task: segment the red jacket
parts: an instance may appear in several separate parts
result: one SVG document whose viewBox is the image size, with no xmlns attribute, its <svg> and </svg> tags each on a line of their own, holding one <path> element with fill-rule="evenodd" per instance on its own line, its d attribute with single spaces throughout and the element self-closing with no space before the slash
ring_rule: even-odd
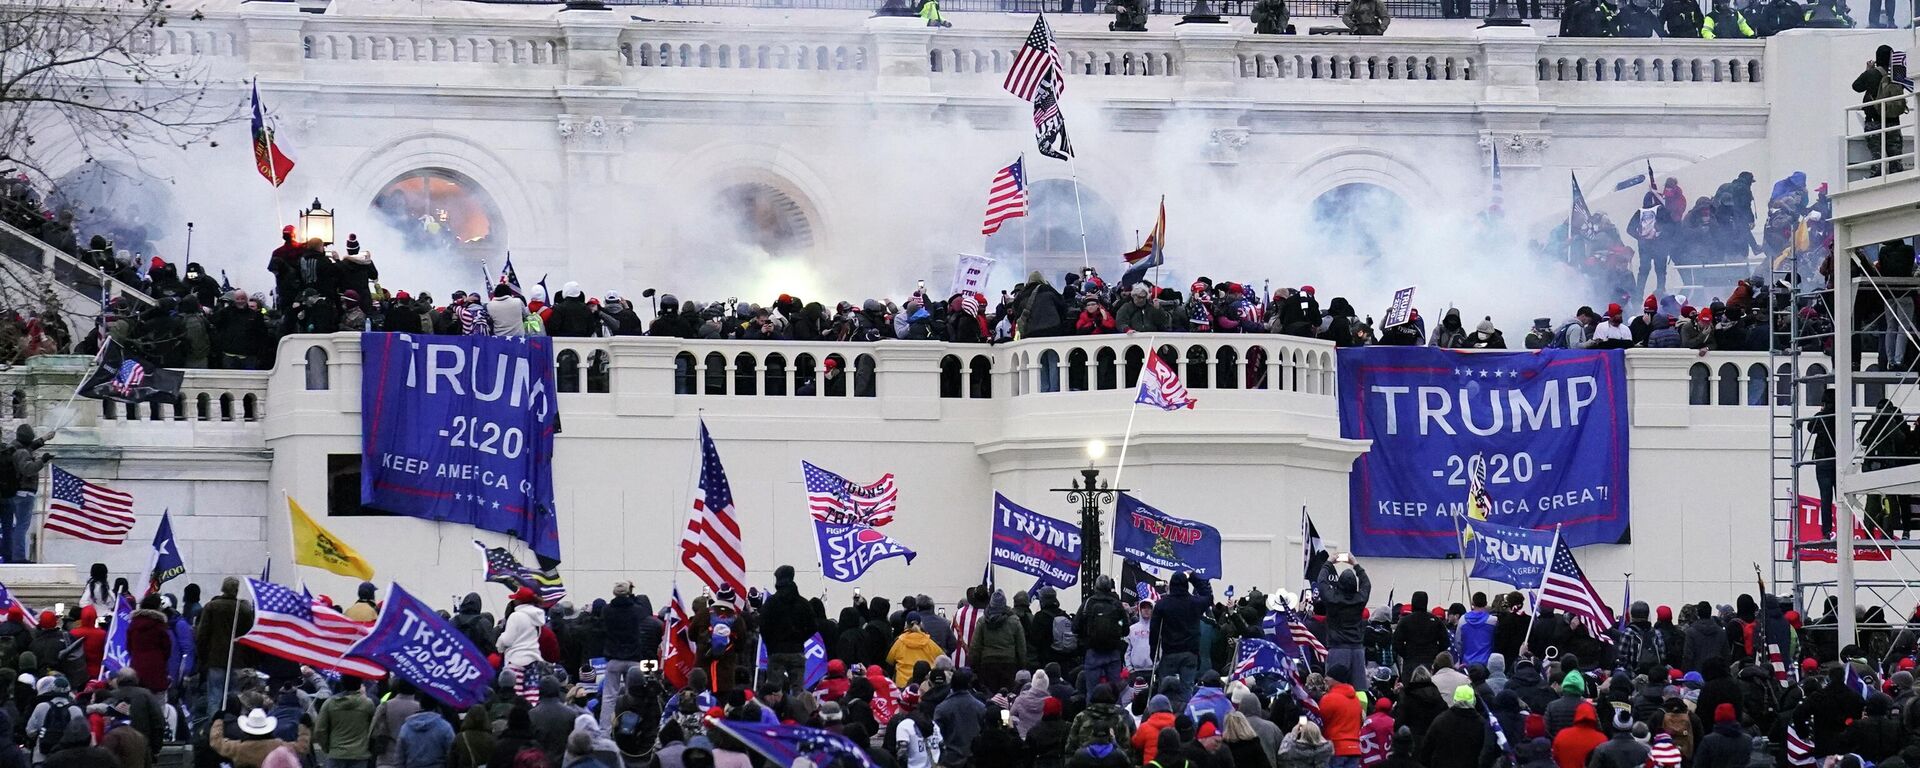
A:
<svg viewBox="0 0 1920 768">
<path fill-rule="evenodd" d="M 1559 768 L 1585 768 L 1588 758 L 1595 748 L 1607 740 L 1607 736 L 1600 731 L 1596 710 L 1590 702 L 1583 702 L 1577 706 L 1574 724 L 1560 731 L 1553 739 L 1552 748 L 1554 759 Z"/>
<path fill-rule="evenodd" d="M 172 637 L 165 615 L 155 610 L 137 610 L 133 615 L 128 627 L 127 646 L 131 664 L 138 676 L 140 685 L 162 695 L 170 686 L 171 681 L 167 670 L 172 648 Z"/>
<path fill-rule="evenodd" d="M 1363 728 L 1361 741 L 1362 747 L 1362 766 L 1371 766 L 1383 762 L 1388 758 L 1395 724 L 1391 715 L 1384 711 L 1377 711 L 1367 719 Z"/>
<path fill-rule="evenodd" d="M 97 611 L 90 605 L 82 609 L 80 622 L 71 631 L 71 635 L 81 640 L 86 667 L 87 680 L 97 679 L 104 654 L 104 649 L 107 637 L 106 631 L 98 626 Z"/>
<path fill-rule="evenodd" d="M 1336 683 L 1320 701 L 1320 708 L 1324 724 L 1322 728 L 1323 735 L 1333 745 L 1335 757 L 1361 756 L 1362 752 L 1360 743 L 1363 715 L 1354 688 L 1348 683 Z"/>
<path fill-rule="evenodd" d="M 1144 765 L 1153 761 L 1157 754 L 1159 733 L 1162 729 L 1174 727 L 1175 717 L 1171 712 L 1157 712 L 1147 717 L 1135 731 L 1131 743 L 1135 751 L 1142 755 L 1140 764 Z"/>
</svg>

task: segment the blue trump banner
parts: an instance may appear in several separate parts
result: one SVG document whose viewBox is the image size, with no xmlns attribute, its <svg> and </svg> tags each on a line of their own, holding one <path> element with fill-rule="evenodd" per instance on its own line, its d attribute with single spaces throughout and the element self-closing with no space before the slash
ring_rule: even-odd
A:
<svg viewBox="0 0 1920 768">
<path fill-rule="evenodd" d="M 1287 674 L 1286 660 L 1287 656 L 1279 646 L 1270 640 L 1255 638 L 1242 638 L 1238 640 L 1235 666 L 1231 679 L 1240 680 L 1262 675 L 1271 675 L 1278 676 Z"/>
<path fill-rule="evenodd" d="M 861 747 L 845 736 L 821 728 L 733 721 L 716 718 L 707 721 L 710 726 L 717 728 L 768 760 L 773 766 L 856 766 L 860 768 L 873 768 L 873 764 Z"/>
<path fill-rule="evenodd" d="M 1462 519 L 1472 534 L 1466 545 L 1474 560 L 1471 576 L 1500 582 L 1523 590 L 1539 588 L 1548 563 L 1554 552 L 1554 532 L 1530 530 L 1470 519 Z"/>
<path fill-rule="evenodd" d="M 1039 585 L 1066 588 L 1077 584 L 1081 562 L 1082 537 L 1079 527 L 1032 511 L 1013 503 L 997 491 L 994 496 L 993 524 L 990 548 L 990 563 L 1037 577 Z"/>
<path fill-rule="evenodd" d="M 484 654 L 461 632 L 432 609 L 396 584 L 390 584 L 387 600 L 370 632 L 347 651 L 346 655 L 372 661 L 436 699 L 457 709 L 464 709 L 485 701 L 496 674 Z"/>
<path fill-rule="evenodd" d="M 850 582 L 859 578 L 877 561 L 893 557 L 904 557 L 910 565 L 917 553 L 868 525 L 853 523 L 833 523 L 815 520 L 817 543 L 823 571 L 828 578 L 842 582 Z"/>
<path fill-rule="evenodd" d="M 828 664 L 827 651 L 824 641 L 819 633 L 815 633 L 803 644 L 803 653 L 805 665 L 803 687 L 810 690 L 819 684 L 828 675 Z"/>
<path fill-rule="evenodd" d="M 1562 538 L 1571 546 L 1625 542 L 1629 529 L 1625 358 L 1620 350 L 1551 350 L 1505 353 L 1475 353 L 1431 348 L 1371 347 L 1338 350 L 1339 408 L 1342 437 L 1372 442 L 1350 472 L 1351 548 L 1356 555 L 1437 558 L 1459 553 L 1453 516 L 1466 511 L 1476 464 L 1484 461 L 1489 521 L 1534 530 L 1562 526 Z"/>
<path fill-rule="evenodd" d="M 130 653 L 128 645 L 128 634 L 131 616 L 135 609 L 131 596 L 121 595 L 110 624 L 104 649 L 98 679 L 107 680 L 120 669 L 130 666 Z"/>
<path fill-rule="evenodd" d="M 560 560 L 552 478 L 552 453 L 558 422 L 553 350 L 546 337 L 417 336 L 389 333 L 367 333 L 361 335 L 363 442 L 361 504 L 383 511 L 509 534 L 526 542 L 537 555 Z"/>
<path fill-rule="evenodd" d="M 1120 493 L 1116 513 L 1113 551 L 1122 557 L 1156 567 L 1189 572 L 1208 579 L 1218 578 L 1222 575 L 1220 534 L 1216 528 L 1206 524 L 1171 516 L 1152 507 L 1125 493 Z"/>
</svg>

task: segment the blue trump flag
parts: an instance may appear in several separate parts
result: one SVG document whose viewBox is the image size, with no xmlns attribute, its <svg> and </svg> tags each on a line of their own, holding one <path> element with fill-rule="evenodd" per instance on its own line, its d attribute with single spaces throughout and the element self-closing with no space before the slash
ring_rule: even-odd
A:
<svg viewBox="0 0 1920 768">
<path fill-rule="evenodd" d="M 1476 353 L 1432 348 L 1374 347 L 1338 350 L 1339 410 L 1342 437 L 1372 442 L 1350 472 L 1351 546 L 1356 555 L 1438 558 L 1459 553 L 1453 516 L 1465 511 L 1476 456 L 1486 464 L 1486 491 L 1493 504 L 1486 518 L 1499 524 L 1538 530 L 1562 526 L 1562 539 L 1571 546 L 1626 543 L 1629 529 L 1628 434 L 1624 356 L 1620 350 L 1544 350 L 1532 352 Z"/>
<path fill-rule="evenodd" d="M 1032 511 L 1013 503 L 997 491 L 994 496 L 993 523 L 990 547 L 990 563 L 1037 577 L 1038 584 L 1063 589 L 1077 584 L 1081 562 L 1082 537 L 1080 527 Z"/>
<path fill-rule="evenodd" d="M 1471 576 L 1500 582 L 1522 590 L 1536 589 L 1540 587 L 1547 565 L 1554 553 L 1554 532 L 1512 527 L 1463 517 L 1462 521 L 1473 534 L 1466 545 L 1474 560 Z"/>
<path fill-rule="evenodd" d="M 167 581 L 186 573 L 186 567 L 180 554 L 170 521 L 170 510 L 163 510 L 163 517 L 156 529 L 152 542 L 152 558 L 148 594 L 158 591 L 159 587 Z"/>
<path fill-rule="evenodd" d="M 1238 642 L 1235 667 L 1231 679 L 1240 680 L 1262 675 L 1282 676 L 1287 674 L 1286 655 L 1278 645 L 1269 640 L 1258 638 L 1240 638 Z"/>
<path fill-rule="evenodd" d="M 128 633 L 131 616 L 134 611 L 134 603 L 129 595 L 120 595 L 109 628 L 97 680 L 107 680 L 120 669 L 128 667 L 131 663 L 128 645 Z"/>
<path fill-rule="evenodd" d="M 812 766 L 849 765 L 873 768 L 873 764 L 860 747 L 847 737 L 821 728 L 745 722 L 715 719 L 707 722 L 736 739 L 777 766 L 792 766 L 803 757 Z"/>
<path fill-rule="evenodd" d="M 827 648 L 820 634 L 816 632 L 803 644 L 803 653 L 805 664 L 803 687 L 810 690 L 824 680 L 828 672 Z"/>
<path fill-rule="evenodd" d="M 1218 578 L 1222 575 L 1220 534 L 1216 528 L 1206 524 L 1171 516 L 1152 507 L 1125 493 L 1121 493 L 1117 504 L 1113 551 L 1125 558 L 1161 568 L 1189 572 L 1208 579 Z"/>
<path fill-rule="evenodd" d="M 853 523 L 833 523 L 815 520 L 816 536 L 823 572 L 828 578 L 842 582 L 850 582 L 859 578 L 877 561 L 893 557 L 904 557 L 910 565 L 917 553 L 868 525 Z"/>
<path fill-rule="evenodd" d="M 395 583 L 390 585 L 387 600 L 370 632 L 344 654 L 372 661 L 436 699 L 457 709 L 464 709 L 486 701 L 496 674 L 487 658 L 465 635 L 427 606 Z"/>
<path fill-rule="evenodd" d="M 536 554 L 554 561 L 560 558 L 552 479 L 552 454 L 558 421 L 553 352 L 550 339 L 471 336 L 419 336 L 389 333 L 369 333 L 361 335 L 363 436 L 361 504 L 388 512 L 505 533 L 525 541 Z"/>
</svg>

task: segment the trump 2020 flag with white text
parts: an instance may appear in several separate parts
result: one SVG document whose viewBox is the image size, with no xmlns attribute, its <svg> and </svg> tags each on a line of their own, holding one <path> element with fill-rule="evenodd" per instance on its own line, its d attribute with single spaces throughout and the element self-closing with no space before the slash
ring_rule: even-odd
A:
<svg viewBox="0 0 1920 768">
<path fill-rule="evenodd" d="M 424 336 L 396 333 L 362 333 L 362 505 L 395 514 L 464 525 L 511 535 L 548 560 L 561 559 L 552 476 L 552 456 L 558 421 L 553 348 L 547 337 Z"/>
<path fill-rule="evenodd" d="M 457 709 L 464 709 L 485 701 L 495 677 L 495 671 L 483 653 L 461 632 L 436 612 L 396 584 L 391 584 L 387 599 L 372 630 L 348 651 L 347 656 L 369 660 L 411 683 L 430 696 Z"/>
<path fill-rule="evenodd" d="M 818 549 L 824 575 L 836 581 L 850 582 L 860 578 L 875 562 L 894 557 L 903 557 L 910 564 L 918 553 L 870 526 L 853 523 L 832 523 L 816 520 L 815 525 Z"/>
<path fill-rule="evenodd" d="M 1463 517 L 1461 523 L 1474 534 L 1466 544 L 1475 562 L 1470 576 L 1504 583 L 1521 590 L 1538 589 L 1554 548 L 1554 533 L 1509 526 Z"/>
<path fill-rule="evenodd" d="M 1155 353 L 1146 355 L 1147 363 L 1141 375 L 1137 399 L 1138 403 L 1151 405 L 1167 411 L 1193 408 L 1198 401 L 1191 397 L 1174 370 Z"/>
</svg>

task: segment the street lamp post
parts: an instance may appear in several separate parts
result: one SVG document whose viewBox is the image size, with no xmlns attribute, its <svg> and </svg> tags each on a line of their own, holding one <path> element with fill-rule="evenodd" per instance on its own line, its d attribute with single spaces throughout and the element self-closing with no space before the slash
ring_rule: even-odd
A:
<svg viewBox="0 0 1920 768">
<path fill-rule="evenodd" d="M 1095 582 L 1101 574 L 1101 563 L 1104 553 L 1101 537 L 1102 525 L 1102 505 L 1113 503 L 1121 490 L 1099 480 L 1100 471 L 1092 464 L 1104 455 L 1105 447 L 1099 440 L 1088 442 L 1086 449 L 1090 465 L 1080 470 L 1081 480 L 1069 482 L 1069 488 L 1055 488 L 1050 491 L 1066 493 L 1069 504 L 1079 504 L 1081 535 L 1080 592 L 1083 605 L 1092 593 Z"/>
</svg>

